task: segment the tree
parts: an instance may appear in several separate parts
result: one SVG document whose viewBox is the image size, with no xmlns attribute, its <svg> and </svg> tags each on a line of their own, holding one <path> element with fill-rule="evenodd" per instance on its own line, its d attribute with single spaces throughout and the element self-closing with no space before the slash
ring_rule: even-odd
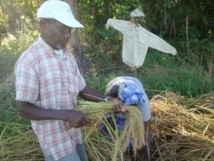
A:
<svg viewBox="0 0 214 161">
<path fill-rule="evenodd" d="M 70 44 L 72 48 L 74 53 L 78 53 L 80 54 L 82 53 L 81 48 L 80 42 L 78 36 L 78 30 L 75 30 L 72 34 L 70 40 Z M 77 12 L 78 0 L 65 0 L 70 6 L 75 18 L 77 17 Z"/>
</svg>

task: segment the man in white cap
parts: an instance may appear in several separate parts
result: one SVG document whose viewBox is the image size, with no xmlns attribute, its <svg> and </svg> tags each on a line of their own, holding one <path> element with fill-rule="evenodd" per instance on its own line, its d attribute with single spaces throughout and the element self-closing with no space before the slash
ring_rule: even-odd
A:
<svg viewBox="0 0 214 161">
<path fill-rule="evenodd" d="M 16 63 L 15 67 L 16 83 L 15 81 L 17 108 L 20 114 L 25 117 L 31 119 L 32 128 L 37 136 L 44 155 L 45 161 L 88 161 L 87 156 L 82 141 L 82 136 L 80 128 L 89 124 L 91 119 L 89 118 L 81 112 L 74 109 L 77 104 L 77 97 L 79 96 L 87 100 L 96 102 L 103 101 L 107 101 L 114 102 L 113 111 L 122 108 L 122 103 L 114 98 L 112 97 L 105 98 L 103 95 L 87 86 L 84 79 L 81 75 L 74 57 L 66 47 L 70 37 L 72 28 L 83 28 L 83 25 L 75 19 L 68 4 L 59 0 L 48 0 L 42 4 L 38 11 L 39 25 L 40 25 L 41 33 L 37 41 L 32 44 L 20 57 Z"/>
</svg>

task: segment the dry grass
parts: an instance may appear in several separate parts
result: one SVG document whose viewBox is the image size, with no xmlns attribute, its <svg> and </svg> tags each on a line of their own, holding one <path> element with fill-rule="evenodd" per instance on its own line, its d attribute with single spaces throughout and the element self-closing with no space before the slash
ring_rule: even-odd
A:
<svg viewBox="0 0 214 161">
<path fill-rule="evenodd" d="M 112 104 L 104 102 L 97 103 L 82 101 L 77 109 L 82 111 L 88 115 L 92 118 L 92 126 L 86 127 L 84 130 L 86 134 L 85 137 L 84 142 L 86 146 L 86 149 L 91 149 L 93 146 L 93 151 L 96 151 L 91 153 L 89 150 L 91 160 L 106 160 L 106 161 L 110 160 L 114 161 L 119 160 L 124 160 L 123 153 L 125 152 L 130 140 L 132 140 L 133 144 L 133 152 L 136 156 L 137 151 L 141 149 L 145 145 L 143 121 L 141 113 L 137 107 L 133 106 L 126 106 L 128 111 L 126 124 L 123 131 L 120 135 L 117 128 L 113 129 L 111 125 L 108 122 L 105 116 L 105 113 L 112 113 L 112 117 L 114 117 L 112 111 Z M 99 128 L 100 121 L 107 127 L 108 131 L 111 136 L 111 141 L 106 139 Z M 99 149 L 105 150 L 109 149 L 108 152 L 103 151 Z M 109 159 L 103 159 L 108 157 Z M 114 123 L 115 125 L 115 121 L 113 118 Z M 96 146 L 93 145 L 96 144 Z"/>
<path fill-rule="evenodd" d="M 0 160 L 3 161 L 44 161 L 43 157 L 42 152 L 37 141 L 37 139 L 34 134 L 29 125 L 28 125 L 13 123 L 3 124 L 5 123 L 0 122 L 0 127 L 4 127 L 4 128 L 1 133 L 0 138 Z"/>
<path fill-rule="evenodd" d="M 151 104 L 153 117 L 151 123 L 153 135 L 153 158 L 158 161 L 196 161 L 213 161 L 214 155 L 214 110 L 208 107 L 203 106 L 197 106 L 204 103 L 205 99 L 201 99 L 196 101 L 191 100 L 191 109 L 187 103 L 187 106 L 181 105 L 182 100 L 184 99 L 172 93 L 164 93 L 157 96 L 151 100 Z"/>
<path fill-rule="evenodd" d="M 214 102 L 214 94 L 209 94 L 195 100 L 179 96 L 173 93 L 163 92 L 163 93 L 152 98 L 150 102 L 151 106 L 152 116 L 151 125 L 153 137 L 152 138 L 152 160 L 157 161 L 213 161 L 214 155 L 214 108 L 213 110 Z M 9 123 L 7 124 L 0 122 L 0 126 L 4 128 L 0 136 L 0 160 L 5 161 L 43 161 L 42 153 L 35 136 L 28 126 L 21 124 Z M 124 155 L 119 145 L 115 145 L 116 142 L 112 142 L 105 138 L 96 127 L 94 130 L 85 128 L 83 131 L 85 138 L 85 144 L 87 148 L 88 155 L 91 161 L 109 161 L 113 160 L 122 161 L 131 161 L 131 157 Z M 137 161 L 141 161 L 142 155 L 141 150 L 137 154 Z M 111 129 L 113 138 L 119 139 L 118 138 L 117 134 Z"/>
</svg>

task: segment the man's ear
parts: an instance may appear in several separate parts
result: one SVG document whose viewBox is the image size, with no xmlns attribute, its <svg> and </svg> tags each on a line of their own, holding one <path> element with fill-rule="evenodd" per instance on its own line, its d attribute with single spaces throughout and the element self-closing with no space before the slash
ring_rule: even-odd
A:
<svg viewBox="0 0 214 161">
<path fill-rule="evenodd" d="M 42 30 L 46 28 L 47 28 L 49 20 L 44 19 L 40 19 L 42 20 L 39 20 L 39 24 L 41 29 Z"/>
</svg>

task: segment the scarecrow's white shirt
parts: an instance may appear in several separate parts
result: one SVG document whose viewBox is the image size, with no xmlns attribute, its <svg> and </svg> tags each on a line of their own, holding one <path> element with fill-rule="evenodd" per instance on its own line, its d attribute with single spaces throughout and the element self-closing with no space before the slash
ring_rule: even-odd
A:
<svg viewBox="0 0 214 161">
<path fill-rule="evenodd" d="M 161 38 L 145 29 L 140 25 L 136 26 L 133 22 L 129 21 L 120 20 L 112 19 L 108 19 L 107 24 L 106 22 L 106 27 L 109 28 L 110 26 L 119 31 L 123 34 L 123 41 L 122 56 L 123 62 L 130 66 L 134 68 L 138 68 L 143 65 L 149 46 L 150 47 L 165 53 L 169 53 L 174 55 L 177 53 L 176 49 L 169 44 Z"/>
</svg>

